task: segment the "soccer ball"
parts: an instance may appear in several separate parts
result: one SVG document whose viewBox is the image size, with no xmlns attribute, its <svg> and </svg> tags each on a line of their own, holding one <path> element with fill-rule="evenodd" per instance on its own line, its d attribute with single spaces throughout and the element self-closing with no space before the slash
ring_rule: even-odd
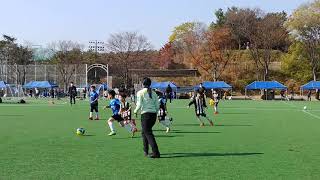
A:
<svg viewBox="0 0 320 180">
<path fill-rule="evenodd" d="M 83 128 L 77 128 L 76 133 L 78 135 L 84 135 L 85 133 L 85 129 Z"/>
<path fill-rule="evenodd" d="M 307 110 L 307 106 L 303 106 L 305 107 L 302 109 Z"/>
</svg>

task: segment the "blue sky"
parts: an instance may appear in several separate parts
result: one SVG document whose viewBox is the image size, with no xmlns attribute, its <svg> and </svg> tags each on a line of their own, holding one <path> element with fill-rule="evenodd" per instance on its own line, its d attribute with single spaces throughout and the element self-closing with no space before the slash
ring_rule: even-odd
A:
<svg viewBox="0 0 320 180">
<path fill-rule="evenodd" d="M 302 3 L 308 2 L 308 0 L 0 0 L 0 34 L 5 34 L 12 35 L 18 38 L 20 42 L 29 41 L 35 44 L 45 45 L 50 42 L 60 40 L 70 40 L 77 41 L 86 45 L 89 40 L 106 40 L 111 33 L 122 31 L 136 31 L 147 36 L 155 48 L 161 47 L 167 40 L 172 30 L 175 26 L 188 21 L 200 21 L 208 24 L 214 20 L 213 11 L 219 8 L 225 9 L 232 6 L 245 7 L 258 7 L 268 12 L 279 11 L 283 10 L 290 13 Z"/>
</svg>

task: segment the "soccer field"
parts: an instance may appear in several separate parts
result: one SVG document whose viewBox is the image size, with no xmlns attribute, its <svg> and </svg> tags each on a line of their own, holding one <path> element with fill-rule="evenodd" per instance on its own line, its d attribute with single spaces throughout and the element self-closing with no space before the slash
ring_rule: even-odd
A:
<svg viewBox="0 0 320 180">
<path fill-rule="evenodd" d="M 220 115 L 213 116 L 212 109 L 207 110 L 209 117 L 214 119 L 215 127 L 206 126 L 201 128 L 195 118 L 193 108 L 187 109 L 188 100 L 175 101 L 167 106 L 174 121 L 171 133 L 166 134 L 159 123 L 154 127 L 155 133 L 162 156 L 160 159 L 148 159 L 143 156 L 141 134 L 132 139 L 125 129 L 116 125 L 118 134 L 112 137 L 106 136 L 109 131 L 105 119 L 111 115 L 110 109 L 103 111 L 101 106 L 108 103 L 100 100 L 101 121 L 87 121 L 89 107 L 86 101 L 80 101 L 72 107 L 61 100 L 52 105 L 43 100 L 37 100 L 24 105 L 14 104 L 0 104 L 0 179 L 135 179 L 268 179 L 320 179 L 320 102 L 244 101 L 222 101 L 220 105 Z M 74 134 L 77 127 L 84 127 L 87 131 L 85 136 L 78 136 Z M 308 111 L 303 111 L 304 106 L 308 107 Z"/>
</svg>

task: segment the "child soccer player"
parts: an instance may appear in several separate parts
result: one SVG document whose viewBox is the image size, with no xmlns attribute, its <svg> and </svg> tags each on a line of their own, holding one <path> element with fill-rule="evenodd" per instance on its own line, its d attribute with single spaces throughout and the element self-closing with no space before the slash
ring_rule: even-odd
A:
<svg viewBox="0 0 320 180">
<path fill-rule="evenodd" d="M 200 126 L 203 127 L 204 125 L 204 124 L 200 117 L 201 116 L 205 118 L 209 121 L 210 125 L 212 126 L 214 125 L 212 121 L 207 117 L 205 113 L 205 109 L 207 106 L 205 101 L 204 94 L 203 94 L 198 91 L 197 91 L 194 96 L 193 96 L 191 101 L 188 106 L 190 109 L 190 107 L 193 103 L 195 107 L 195 111 L 197 119 L 200 121 Z"/>
<path fill-rule="evenodd" d="M 98 100 L 99 96 L 97 92 L 96 93 L 96 89 L 95 86 L 91 86 L 90 91 L 91 89 L 90 96 L 90 105 L 91 109 L 90 111 L 89 120 L 93 120 L 92 114 L 93 116 L 93 111 L 95 111 L 96 115 L 96 116 L 95 120 L 99 120 L 98 105 Z"/>
<path fill-rule="evenodd" d="M 166 133 L 169 133 L 170 131 L 170 127 L 172 119 L 173 118 L 169 118 L 168 119 L 167 114 L 166 99 L 164 98 L 162 93 L 161 92 L 157 92 L 159 100 L 160 108 L 159 107 L 158 117 L 159 121 L 166 129 Z"/>
<path fill-rule="evenodd" d="M 126 101 L 126 95 L 124 94 L 122 94 L 118 97 L 120 97 L 120 103 L 121 101 L 120 109 L 120 113 L 123 119 L 124 119 L 123 123 L 121 122 L 120 121 L 120 125 L 124 127 L 131 133 L 132 133 L 132 137 L 134 137 L 135 133 L 138 131 L 136 127 L 135 121 L 131 116 L 131 108 L 130 104 Z"/>
<path fill-rule="evenodd" d="M 114 90 L 109 90 L 108 93 L 108 98 L 111 100 L 109 106 L 106 106 L 106 108 L 111 108 L 113 114 L 108 120 L 108 124 L 111 131 L 111 132 L 107 135 L 112 136 L 116 135 L 116 133 L 115 129 L 113 125 L 113 122 L 116 121 L 121 125 L 119 126 L 125 127 L 129 132 L 133 132 L 133 131 L 131 131 L 136 129 L 132 129 L 130 124 L 125 124 L 124 121 L 125 121 L 123 117 L 121 115 L 121 102 L 117 99 L 115 98 L 116 94 Z"/>
<path fill-rule="evenodd" d="M 116 121 L 120 122 L 124 120 L 119 113 L 120 113 L 120 108 L 121 104 L 119 100 L 115 98 L 116 94 L 114 90 L 109 90 L 108 93 L 108 98 L 110 99 L 110 103 L 109 106 L 104 107 L 107 108 L 111 108 L 113 114 L 108 120 L 108 124 L 111 131 L 108 135 L 111 136 L 116 135 L 115 129 L 113 125 L 113 122 Z"/>
<path fill-rule="evenodd" d="M 212 88 L 212 97 L 214 101 L 214 114 L 218 114 L 218 107 L 219 101 L 219 97 L 218 93 L 214 90 Z"/>
</svg>

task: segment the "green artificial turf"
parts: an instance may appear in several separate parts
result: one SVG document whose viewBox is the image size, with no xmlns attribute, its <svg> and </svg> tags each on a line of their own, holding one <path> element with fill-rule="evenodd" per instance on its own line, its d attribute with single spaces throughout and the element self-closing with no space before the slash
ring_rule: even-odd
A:
<svg viewBox="0 0 320 180">
<path fill-rule="evenodd" d="M 52 105 L 44 100 L 35 100 L 25 104 L 0 104 L 0 179 L 123 179 L 127 180 L 136 179 L 195 179 L 199 180 L 208 179 L 320 179 L 320 104 L 316 102 L 246 101 L 222 101 L 220 105 L 220 114 L 214 117 L 211 109 L 207 110 L 209 117 L 214 119 L 215 127 L 206 126 L 201 128 L 195 118 L 193 108 L 186 109 L 188 101 L 180 100 L 168 105 L 169 111 L 174 120 L 171 133 L 166 134 L 163 129 L 158 123 L 154 128 L 157 141 L 162 155 L 161 159 L 148 159 L 143 156 L 141 137 L 139 133 L 136 138 L 131 138 L 124 128 L 116 127 L 118 134 L 113 137 L 106 136 L 109 131 L 105 119 L 111 114 L 110 110 L 104 112 L 101 106 L 107 103 L 100 100 L 101 121 L 87 121 L 89 107 L 87 101 L 80 101 L 72 107 L 61 100 Z M 78 136 L 74 134 L 77 127 L 84 127 L 87 131 L 85 136 Z M 309 109 L 305 112 L 301 111 L 305 105 Z"/>
</svg>

